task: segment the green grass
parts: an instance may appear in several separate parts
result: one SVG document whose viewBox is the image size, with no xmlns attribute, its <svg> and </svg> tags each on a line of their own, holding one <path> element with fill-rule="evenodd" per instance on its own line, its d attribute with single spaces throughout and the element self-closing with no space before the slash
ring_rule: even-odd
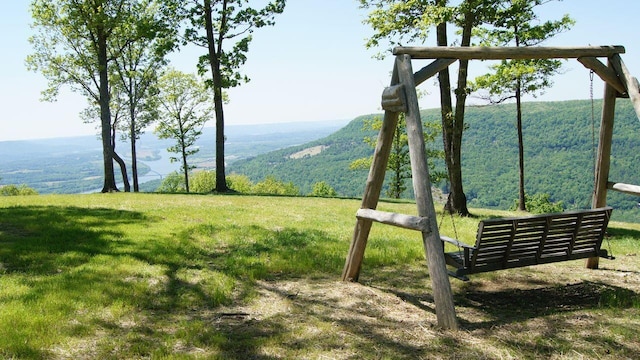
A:
<svg viewBox="0 0 640 360">
<path fill-rule="evenodd" d="M 433 301 L 421 242 L 417 233 L 382 225 L 372 227 L 359 285 L 339 282 L 355 222 L 359 200 L 285 197 L 130 194 L 0 197 L 0 358 L 50 359 L 83 358 L 119 359 L 128 358 L 190 359 L 195 358 L 245 359 L 308 358 L 484 358 L 591 357 L 632 358 L 638 355 L 637 330 L 640 325 L 640 265 L 638 260 L 640 224 L 613 223 L 610 229 L 612 250 L 619 260 L 601 263 L 606 270 L 587 271 L 577 262 L 478 275 L 469 284 L 451 280 L 463 332 L 445 332 L 434 329 Z M 477 218 L 440 218 L 443 233 L 472 243 L 479 219 L 511 213 L 472 209 Z M 415 214 L 414 203 L 381 203 L 380 210 Z M 592 333 L 584 333 L 584 324 L 597 324 Z"/>
</svg>

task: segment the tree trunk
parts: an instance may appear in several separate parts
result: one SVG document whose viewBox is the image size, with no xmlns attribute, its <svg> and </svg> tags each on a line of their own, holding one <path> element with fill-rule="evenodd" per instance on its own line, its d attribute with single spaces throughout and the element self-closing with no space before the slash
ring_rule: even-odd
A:
<svg viewBox="0 0 640 360">
<path fill-rule="evenodd" d="M 217 43 L 218 49 L 216 49 L 216 43 L 213 30 L 211 0 L 204 0 L 205 24 L 207 37 L 209 61 L 211 68 L 214 92 L 214 101 L 216 120 L 216 191 L 223 193 L 229 190 L 226 183 L 225 164 L 224 156 L 225 152 L 224 117 L 223 108 L 222 85 L 219 56 L 221 55 L 222 47 L 222 34 Z M 224 28 L 226 20 L 225 15 L 223 15 L 222 26 Z M 226 9 L 227 0 L 223 0 L 223 6 Z"/>
<path fill-rule="evenodd" d="M 136 143 L 135 118 L 135 109 L 132 105 L 130 108 L 130 135 L 131 155 L 131 159 L 133 186 L 133 192 L 139 192 L 138 172 L 137 165 Z"/>
<path fill-rule="evenodd" d="M 101 192 L 105 193 L 109 192 L 118 191 L 115 180 L 113 160 L 113 148 L 111 136 L 111 127 L 110 98 L 107 69 L 108 65 L 107 48 L 107 38 L 103 31 L 98 31 L 98 55 L 99 77 L 100 82 L 99 87 L 99 99 L 101 122 L 101 133 L 103 152 L 104 178 L 104 183 Z"/>
<path fill-rule="evenodd" d="M 523 140 L 522 119 L 521 96 L 521 83 L 520 79 L 517 79 L 515 97 L 516 95 L 517 121 L 518 142 L 519 160 L 519 202 L 518 209 L 522 211 L 526 211 L 525 189 L 524 186 L 524 151 Z"/>
<path fill-rule="evenodd" d="M 130 184 L 128 178 L 126 166 L 126 164 L 122 158 L 114 151 L 113 150 L 112 156 L 115 162 L 116 161 L 119 165 L 121 170 L 122 178 L 123 176 L 124 190 L 126 192 L 130 192 L 131 190 Z"/>
<path fill-rule="evenodd" d="M 187 160 L 186 149 L 183 145 L 182 150 L 182 155 L 183 171 L 185 182 L 185 189 L 188 194 L 190 192 L 189 181 L 188 167 Z"/>
<path fill-rule="evenodd" d="M 524 184 L 524 147 L 523 142 L 522 119 L 521 86 L 522 88 L 521 78 L 518 76 L 516 80 L 516 84 L 515 95 L 516 99 L 517 121 L 518 146 L 519 166 L 519 191 L 518 210 L 522 211 L 526 211 L 526 202 Z M 516 24 L 514 28 L 516 48 L 520 46 L 520 40 L 518 34 L 518 25 Z"/>
<path fill-rule="evenodd" d="M 116 140 L 116 120 L 112 127 L 111 139 L 112 149 L 111 147 L 112 152 L 111 155 L 114 161 L 118 163 L 120 167 L 123 180 L 124 188 L 124 192 L 130 192 L 131 189 L 127 173 L 126 164 L 122 158 L 117 154 L 115 150 Z"/>
<path fill-rule="evenodd" d="M 452 103 L 450 79 L 448 68 L 439 73 L 443 131 L 443 139 L 445 155 L 445 160 L 447 167 L 450 185 L 450 190 L 445 208 L 450 213 L 457 213 L 463 216 L 468 216 L 467 200 L 463 190 L 462 182 L 461 159 L 461 148 L 462 134 L 464 127 L 464 109 L 466 98 L 466 88 L 468 61 L 460 61 L 458 80 L 458 88 L 456 91 L 456 111 L 454 115 Z M 437 46 L 448 46 L 446 23 L 442 23 L 437 26 Z M 469 46 L 471 27 L 466 25 L 463 34 L 462 46 Z"/>
</svg>

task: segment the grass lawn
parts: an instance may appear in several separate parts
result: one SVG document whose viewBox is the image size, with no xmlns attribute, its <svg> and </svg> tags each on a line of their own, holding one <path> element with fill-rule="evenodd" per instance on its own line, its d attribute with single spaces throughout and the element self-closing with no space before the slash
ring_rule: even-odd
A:
<svg viewBox="0 0 640 360">
<path fill-rule="evenodd" d="M 419 233 L 374 223 L 358 283 L 342 283 L 340 278 L 355 223 L 359 200 L 279 197 L 134 194 L 109 194 L 0 197 L 0 359 L 303 359 L 640 359 L 640 224 L 610 223 L 607 246 L 617 260 L 600 260 L 601 270 L 586 270 L 581 260 L 475 275 L 467 282 L 451 279 L 461 331 L 446 331 L 436 328 L 435 309 Z M 454 219 L 459 239 L 472 244 L 479 218 L 513 213 L 472 209 L 478 218 Z M 415 214 L 414 203 L 380 203 L 379 210 Z M 454 237 L 451 219 L 443 216 L 441 232 Z"/>
</svg>

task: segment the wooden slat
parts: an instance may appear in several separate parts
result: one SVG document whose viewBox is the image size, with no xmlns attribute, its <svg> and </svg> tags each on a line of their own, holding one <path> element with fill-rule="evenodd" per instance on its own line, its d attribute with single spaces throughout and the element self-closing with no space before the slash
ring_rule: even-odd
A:
<svg viewBox="0 0 640 360">
<path fill-rule="evenodd" d="M 406 54 L 416 59 L 435 59 L 439 58 L 471 60 L 475 59 L 480 60 L 525 59 L 545 59 L 562 58 L 566 59 L 570 58 L 591 57 L 608 57 L 618 54 L 626 53 L 624 46 L 597 46 L 575 47 L 494 47 L 472 46 L 470 47 L 397 47 L 392 50 L 394 55 Z"/>
<path fill-rule="evenodd" d="M 431 232 L 431 227 L 429 223 L 429 219 L 425 217 L 414 216 L 368 209 L 359 209 L 356 214 L 357 217 L 361 219 L 366 219 L 386 224 L 408 229 L 429 233 Z"/>
</svg>

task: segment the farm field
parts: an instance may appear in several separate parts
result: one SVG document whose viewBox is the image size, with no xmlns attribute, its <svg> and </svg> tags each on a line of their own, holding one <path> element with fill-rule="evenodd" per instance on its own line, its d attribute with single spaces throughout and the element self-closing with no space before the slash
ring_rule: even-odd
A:
<svg viewBox="0 0 640 360">
<path fill-rule="evenodd" d="M 116 194 L 48 195 L 0 198 L 0 358 L 19 359 L 440 359 L 635 359 L 640 357 L 640 225 L 611 221 L 605 246 L 617 259 L 600 259 L 600 270 L 587 270 L 581 260 L 474 275 L 469 282 L 451 281 L 461 331 L 438 330 L 422 243 L 419 233 L 378 224 L 373 226 L 358 284 L 339 281 L 361 201 L 357 199 L 223 195 Z M 440 218 L 441 232 L 472 244 L 479 219 L 514 214 L 505 211 L 470 209 L 476 218 Z M 405 201 L 380 203 L 379 210 L 415 214 L 415 204 Z"/>
</svg>

